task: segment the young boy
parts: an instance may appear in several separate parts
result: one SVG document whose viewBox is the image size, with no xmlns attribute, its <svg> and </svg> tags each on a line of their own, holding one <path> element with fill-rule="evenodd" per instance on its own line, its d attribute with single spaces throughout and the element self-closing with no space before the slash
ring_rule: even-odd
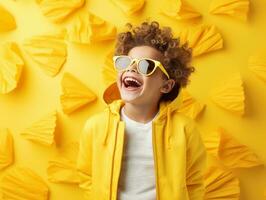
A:
<svg viewBox="0 0 266 200">
<path fill-rule="evenodd" d="M 189 65 L 191 58 L 191 50 L 185 45 L 180 45 L 179 40 L 173 37 L 170 28 L 160 28 L 157 22 L 144 22 L 138 27 L 133 28 L 129 23 L 129 30 L 118 35 L 114 60 L 114 66 L 117 71 L 117 82 L 111 85 L 105 92 L 105 101 L 109 103 L 107 109 L 87 120 L 80 139 L 80 148 L 77 165 L 81 180 L 80 185 L 86 192 L 86 199 L 93 200 L 203 200 L 204 194 L 203 173 L 205 164 L 206 154 L 200 135 L 193 121 L 177 111 L 182 101 L 180 93 L 182 87 L 187 85 L 189 76 L 195 69 Z M 110 100 L 110 96 L 119 98 Z"/>
</svg>

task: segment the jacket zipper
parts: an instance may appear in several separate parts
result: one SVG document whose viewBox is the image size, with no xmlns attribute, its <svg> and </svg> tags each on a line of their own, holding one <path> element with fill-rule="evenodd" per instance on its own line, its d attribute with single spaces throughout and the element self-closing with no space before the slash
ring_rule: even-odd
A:
<svg viewBox="0 0 266 200">
<path fill-rule="evenodd" d="M 154 124 L 152 121 L 152 143 L 153 149 L 154 163 L 155 175 L 156 191 L 156 200 L 159 200 L 159 192 L 158 181 L 158 177 L 157 172 L 158 174 L 157 163 L 156 148 L 155 135 L 155 131 Z"/>
<path fill-rule="evenodd" d="M 122 148 L 121 152 L 121 156 L 120 160 L 121 158 L 120 164 L 118 178 L 117 183 L 116 198 L 117 200 L 118 195 L 119 179 L 120 179 L 122 164 L 123 159 L 124 147 L 124 137 L 123 135 Z M 122 125 L 119 121 L 118 124 L 117 132 L 118 130 L 119 132 Z M 118 141 L 117 143 L 117 140 L 118 134 L 116 134 L 116 137 L 115 150 L 117 146 Z M 112 199 L 113 193 L 112 195 L 113 191 L 112 193 L 112 188 L 111 186 L 111 191 L 110 200 Z M 112 180 L 112 185 L 113 183 L 113 177 L 112 175 L 111 182 Z M 124 135 L 125 128 L 124 126 L 123 133 Z M 114 151 L 116 155 L 117 153 L 116 149 L 115 151 Z M 114 167 L 113 165 L 113 169 L 114 171 Z M 116 157 L 115 154 L 114 157 Z M 113 175 L 113 171 L 112 174 Z M 115 160 L 114 161 L 115 163 Z"/>
</svg>

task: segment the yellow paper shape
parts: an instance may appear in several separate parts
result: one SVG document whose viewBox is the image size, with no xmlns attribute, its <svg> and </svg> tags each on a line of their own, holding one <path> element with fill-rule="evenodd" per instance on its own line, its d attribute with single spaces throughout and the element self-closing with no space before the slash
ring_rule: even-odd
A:
<svg viewBox="0 0 266 200">
<path fill-rule="evenodd" d="M 0 6 L 0 32 L 4 32 L 12 30 L 16 28 L 16 23 L 15 19 L 11 13 L 1 5 Z"/>
<path fill-rule="evenodd" d="M 48 179 L 50 181 L 56 183 L 66 183 L 75 184 L 79 183 L 79 177 L 78 172 L 75 167 L 76 167 L 76 162 L 71 161 L 61 158 L 60 159 L 53 161 L 49 161 L 49 165 L 47 169 Z"/>
<path fill-rule="evenodd" d="M 85 2 L 85 0 L 41 0 L 36 0 L 36 1 L 39 5 L 43 14 L 50 20 L 56 23 L 59 23 L 65 20 L 65 18 L 69 16 L 72 13 L 83 6 Z"/>
<path fill-rule="evenodd" d="M 76 163 L 78 152 L 78 147 L 79 147 L 78 143 L 71 143 L 65 146 L 66 150 L 61 152 L 61 154 L 57 156 L 56 160 L 49 161 L 49 165 L 47 169 L 48 180 L 55 183 L 68 183 L 75 184 L 79 183 L 79 176 L 76 167 Z"/>
<path fill-rule="evenodd" d="M 201 17 L 201 14 L 194 9 L 190 4 L 188 4 L 186 0 L 168 0 L 164 2 L 164 6 L 161 13 L 169 17 L 179 20 L 186 20 L 193 19 Z"/>
<path fill-rule="evenodd" d="M 0 170 L 4 169 L 5 168 L 13 163 L 14 155 L 13 142 L 13 138 L 8 129 L 0 129 Z"/>
<path fill-rule="evenodd" d="M 80 81 L 72 75 L 69 73 L 64 73 L 61 84 L 63 93 L 60 97 L 61 104 L 63 109 L 64 113 L 69 114 L 76 110 L 93 101 L 97 98 L 95 94 L 85 85 Z"/>
<path fill-rule="evenodd" d="M 28 128 L 21 132 L 21 135 L 25 138 L 34 142 L 45 145 L 52 145 L 54 142 L 54 135 L 56 124 L 56 111 L 54 111 L 46 115 L 39 120 L 35 122 Z"/>
<path fill-rule="evenodd" d="M 114 52 L 112 51 L 108 53 L 105 59 L 103 68 L 102 69 L 102 77 L 104 82 L 106 86 L 108 86 L 114 82 L 116 81 L 117 74 L 114 68 L 113 60 Z"/>
<path fill-rule="evenodd" d="M 211 134 L 204 138 L 204 144 L 208 153 L 212 155 L 217 157 L 218 156 L 218 152 L 220 141 L 220 136 L 219 132 L 215 131 L 211 133 Z"/>
<path fill-rule="evenodd" d="M 12 42 L 7 42 L 1 47 L 0 52 L 0 93 L 5 94 L 6 94 L 14 90 L 18 85 L 23 67 L 24 66 L 24 62 L 21 56 L 20 55 L 19 49 L 16 43 Z"/>
<path fill-rule="evenodd" d="M 197 56 L 210 52 L 223 48 L 223 40 L 221 34 L 219 33 L 214 25 L 210 25 L 212 26 L 198 26 L 194 28 L 190 28 L 184 29 L 180 32 L 178 36 L 179 36 L 181 44 L 183 44 L 187 42 L 189 46 L 193 49 L 193 57 Z"/>
<path fill-rule="evenodd" d="M 245 98 L 244 92 L 243 83 L 241 79 L 240 74 L 233 74 L 233 75 L 218 86 L 211 92 L 211 99 L 214 103 L 222 108 L 227 110 L 238 115 L 242 115 L 244 114 L 245 104 L 244 102 Z"/>
<path fill-rule="evenodd" d="M 250 56 L 249 61 L 249 68 L 255 75 L 266 83 L 266 57 L 260 56 Z"/>
<path fill-rule="evenodd" d="M 3 199 L 9 200 L 48 200 L 49 190 L 47 184 L 43 181 L 41 177 L 36 174 L 35 172 L 27 168 L 17 167 L 12 169 L 5 174 L 1 180 L 0 189 L 2 192 Z"/>
<path fill-rule="evenodd" d="M 246 145 L 241 144 L 229 134 L 223 128 L 219 128 L 218 131 L 220 134 L 220 140 L 218 152 L 218 158 L 222 161 L 223 165 L 229 168 L 249 168 L 251 167 L 263 165 L 263 164 L 257 156 L 252 152 L 250 150 Z"/>
<path fill-rule="evenodd" d="M 129 0 L 111 0 L 112 3 L 122 10 L 125 14 L 129 16 L 137 12 L 142 9 L 145 3 L 145 0 L 133 0 L 135 1 Z"/>
<path fill-rule="evenodd" d="M 90 13 L 84 16 L 80 16 L 75 23 L 72 24 L 67 30 L 67 32 L 66 39 L 72 42 L 80 43 L 85 44 L 89 44 L 92 42 L 96 42 L 110 40 L 115 39 L 117 30 L 115 26 L 108 22 L 93 14 Z"/>
<path fill-rule="evenodd" d="M 213 0 L 210 5 L 209 11 L 211 14 L 226 15 L 239 19 L 245 21 L 247 20 L 247 16 L 249 11 L 249 0 Z"/>
<path fill-rule="evenodd" d="M 26 51 L 31 57 L 34 61 L 38 63 L 41 68 L 44 72 L 46 74 L 53 77 L 53 76 L 57 75 L 64 63 L 65 63 L 67 55 L 67 48 L 66 44 L 63 39 L 64 38 L 62 34 L 60 33 L 61 34 L 51 35 L 47 35 L 35 36 L 30 39 L 26 40 L 23 45 Z"/>
<path fill-rule="evenodd" d="M 188 91 L 184 90 L 182 90 L 182 94 L 181 94 L 183 98 L 182 99 L 182 103 L 178 110 L 179 112 L 183 113 L 191 118 L 195 119 L 203 110 L 205 106 L 205 105 L 197 101 L 190 95 Z"/>
<path fill-rule="evenodd" d="M 204 178 L 205 180 L 205 195 L 204 200 L 214 200 L 218 199 L 231 200 L 239 200 L 240 194 L 239 180 L 235 177 L 231 171 L 226 171 L 216 166 L 211 166 L 205 174 Z"/>
</svg>

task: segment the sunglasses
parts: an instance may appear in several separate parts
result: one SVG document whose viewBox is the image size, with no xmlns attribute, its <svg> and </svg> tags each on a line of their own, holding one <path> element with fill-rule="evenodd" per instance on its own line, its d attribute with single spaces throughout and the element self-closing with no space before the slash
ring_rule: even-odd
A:
<svg viewBox="0 0 266 200">
<path fill-rule="evenodd" d="M 145 76 L 149 76 L 153 74 L 157 68 L 157 67 L 166 75 L 168 79 L 170 78 L 169 75 L 163 66 L 160 62 L 149 58 L 139 58 L 141 59 L 134 58 L 134 59 L 130 57 L 125 55 L 121 55 L 121 56 L 113 56 L 114 66 L 117 71 L 124 71 L 131 67 L 134 62 L 136 62 L 137 67 L 137 71 Z"/>
</svg>

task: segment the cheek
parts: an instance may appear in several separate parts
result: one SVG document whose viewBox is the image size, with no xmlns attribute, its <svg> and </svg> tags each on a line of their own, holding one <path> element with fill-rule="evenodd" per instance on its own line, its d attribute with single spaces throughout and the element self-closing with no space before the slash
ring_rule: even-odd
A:
<svg viewBox="0 0 266 200">
<path fill-rule="evenodd" d="M 121 82 L 120 81 L 122 77 L 122 72 L 118 72 L 116 78 L 117 82 Z"/>
<path fill-rule="evenodd" d="M 147 87 L 148 87 L 150 91 L 159 91 L 161 88 L 163 83 L 161 78 L 156 76 L 157 77 L 152 77 L 148 79 L 147 78 L 146 84 L 147 82 Z"/>
</svg>

